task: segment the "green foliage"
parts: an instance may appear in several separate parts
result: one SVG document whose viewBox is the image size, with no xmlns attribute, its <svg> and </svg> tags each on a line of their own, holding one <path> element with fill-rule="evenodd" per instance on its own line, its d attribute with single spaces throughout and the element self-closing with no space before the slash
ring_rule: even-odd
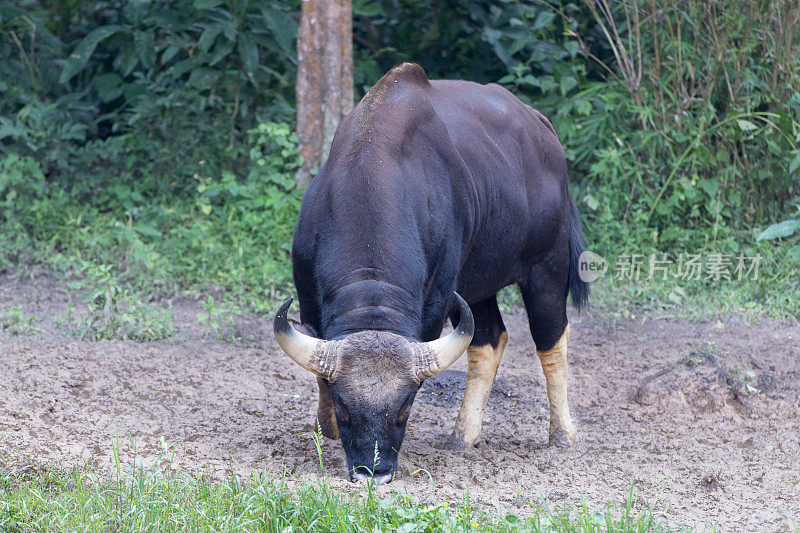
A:
<svg viewBox="0 0 800 533">
<path fill-rule="evenodd" d="M 20 215 L 25 211 L 25 204 L 38 201 L 44 196 L 46 188 L 45 178 L 37 162 L 30 156 L 21 157 L 15 154 L 11 154 L 7 158 L 0 160 L 0 222 L 7 224 L 15 222 Z"/>
<path fill-rule="evenodd" d="M 800 230 L 800 220 L 788 220 L 774 224 L 765 229 L 757 238 L 758 241 L 765 240 L 770 240 L 788 237 Z"/>
<path fill-rule="evenodd" d="M 291 271 L 289 256 L 294 227 L 299 212 L 301 193 L 295 187 L 294 174 L 301 161 L 297 151 L 297 138 L 285 124 L 264 123 L 249 132 L 252 146 L 249 152 L 251 170 L 243 182 L 231 173 L 225 171 L 218 180 L 199 175 L 194 211 L 185 218 L 186 227 L 181 237 L 194 253 L 194 257 L 184 256 L 178 259 L 210 284 L 221 283 L 249 308 L 259 310 L 271 305 L 290 283 Z"/>
<path fill-rule="evenodd" d="M 606 251 L 625 241 L 638 245 L 649 241 L 668 249 L 713 240 L 770 215 L 771 210 L 785 208 L 799 182 L 800 102 L 796 55 L 764 54 L 763 43 L 773 39 L 775 20 L 791 31 L 789 3 L 773 2 L 766 14 L 755 3 L 742 0 L 736 9 L 698 0 L 674 1 L 640 8 L 634 15 L 631 2 L 620 2 L 612 19 L 597 18 L 597 23 L 612 27 L 621 37 L 607 39 L 606 46 L 616 45 L 622 52 L 604 60 L 595 56 L 580 34 L 592 34 L 570 14 L 576 6 L 565 6 L 566 13 L 553 6 L 572 38 L 573 45 L 564 44 L 565 50 L 579 50 L 607 69 L 610 78 L 597 80 L 596 73 L 580 78 L 586 70 L 573 58 L 566 85 L 555 78 L 525 77 L 526 64 L 516 65 L 514 75 L 502 79 L 519 91 L 543 95 L 536 103 L 555 122 L 579 183 L 591 237 L 604 239 L 600 247 Z M 771 83 L 758 81 L 766 71 L 780 73 Z M 789 46 L 800 46 L 800 34 L 788 34 Z M 732 35 L 742 39 L 733 54 L 730 50 Z M 624 54 L 618 39 L 628 46 L 628 55 Z M 639 77 L 631 75 L 630 62 Z M 678 27 L 688 22 L 690 31 Z"/>
<path fill-rule="evenodd" d="M 181 194 L 199 171 L 216 173 L 239 168 L 246 160 L 246 132 L 257 123 L 257 114 L 286 119 L 292 115 L 294 63 L 293 45 L 297 25 L 289 10 L 298 8 L 296 4 L 243 1 L 200 1 L 180 0 L 172 2 L 57 2 L 59 16 L 52 16 L 50 3 L 36 1 L 24 2 L 24 8 L 4 6 L 0 11 L 0 47 L 0 75 L 4 97 L 0 104 L 0 150 L 35 156 L 49 179 L 63 183 L 74 197 L 90 198 L 112 184 L 132 186 L 147 198 L 168 193 Z"/>
<path fill-rule="evenodd" d="M 42 330 L 35 325 L 39 319 L 37 317 L 27 316 L 23 313 L 22 306 L 16 306 L 4 311 L 0 310 L 0 329 L 14 337 L 22 335 L 28 335 L 37 333 Z"/>
<path fill-rule="evenodd" d="M 289 248 L 300 197 L 293 187 L 298 158 L 290 126 L 282 125 L 293 117 L 294 48 L 300 4 L 225 0 L 154 2 L 47 2 L 33 0 L 0 7 L 0 140 L 0 269 L 37 260 L 67 270 L 85 261 L 114 266 L 118 279 L 157 296 L 187 288 L 193 294 L 224 289 L 225 298 L 246 310 L 265 311 L 291 284 Z M 800 17 L 792 2 L 685 0 L 651 3 L 586 1 L 504 0 L 496 3 L 384 0 L 354 3 L 355 86 L 359 97 L 391 66 L 406 59 L 422 63 L 432 78 L 464 78 L 482 82 L 500 82 L 551 119 L 565 148 L 590 248 L 611 259 L 621 253 L 763 253 L 765 281 L 741 287 L 753 305 L 762 306 L 771 295 L 793 294 L 797 283 L 800 249 L 792 230 L 800 189 Z M 664 302 L 686 301 L 708 285 L 667 286 Z"/>
<path fill-rule="evenodd" d="M 242 340 L 237 334 L 235 327 L 235 318 L 241 311 L 235 302 L 229 302 L 223 307 L 217 306 L 212 295 L 209 295 L 204 303 L 202 301 L 202 307 L 206 312 L 197 316 L 197 320 L 204 328 L 204 332 L 207 337 L 212 337 L 227 342 L 232 342 Z"/>
<path fill-rule="evenodd" d="M 170 311 L 151 307 L 144 302 L 139 295 L 123 284 L 114 276 L 111 265 L 84 264 L 83 279 L 71 285 L 72 290 L 84 290 L 82 301 L 86 306 L 86 310 L 74 319 L 74 323 L 67 324 L 68 332 L 81 338 L 92 340 L 111 339 L 129 339 L 140 342 L 146 342 L 166 338 L 172 335 L 175 329 Z"/>
<path fill-rule="evenodd" d="M 152 298 L 173 293 L 181 287 L 195 293 L 223 289 L 238 306 L 257 311 L 268 309 L 289 288 L 291 281 L 290 245 L 302 195 L 295 187 L 294 174 L 300 163 L 296 137 L 286 124 L 262 123 L 248 132 L 248 174 L 242 178 L 227 170 L 218 175 L 197 173 L 193 179 L 195 185 L 185 201 L 158 203 L 147 201 L 135 187 L 117 183 L 96 196 L 90 205 L 77 200 L 57 183 L 47 184 L 39 166 L 32 156 L 10 155 L 0 161 L 0 235 L 0 265 L 10 266 L 31 261 L 42 261 L 58 269 L 83 270 L 84 262 L 114 268 L 113 278 L 122 288 L 138 293 L 146 292 Z M 101 312 L 87 318 L 79 334 L 91 336 L 94 329 L 107 332 L 104 336 L 149 336 L 167 334 L 154 332 L 135 332 L 139 326 L 117 324 Z M 148 314 L 141 306 L 125 304 L 131 313 Z M 138 322 L 143 328 L 147 320 L 141 317 Z"/>
<path fill-rule="evenodd" d="M 3 235 L 0 247 L 0 269 L 10 266 L 15 258 L 20 257 L 27 249 L 29 241 L 25 232 L 25 227 L 30 224 L 42 205 L 46 203 L 45 194 L 47 187 L 45 178 L 37 162 L 30 156 L 21 157 L 16 154 L 12 154 L 0 160 L 0 226 Z"/>
<path fill-rule="evenodd" d="M 642 57 L 629 59 L 642 62 L 642 77 L 634 85 L 618 61 L 614 68 L 620 80 L 591 84 L 576 96 L 592 103 L 586 114 L 591 130 L 567 128 L 564 143 L 577 157 L 588 152 L 581 147 L 585 137 L 604 139 L 592 148 L 596 158 L 585 157 L 581 162 L 588 176 L 580 186 L 589 235 L 606 251 L 624 244 L 670 250 L 695 248 L 739 252 L 743 241 L 752 242 L 751 226 L 791 207 L 800 181 L 796 162 L 800 140 L 800 85 L 798 55 L 764 54 L 764 43 L 773 38 L 775 20 L 788 26 L 786 3 L 774 2 L 765 14 L 754 2 L 740 1 L 735 9 L 711 2 L 687 0 L 664 3 L 644 9 L 640 19 L 623 15 L 618 23 L 623 39 L 635 39 L 634 28 L 641 36 Z M 762 77 L 773 70 L 781 75 L 770 82 Z M 736 54 L 729 53 L 734 34 L 738 40 Z M 795 46 L 800 45 L 800 33 L 791 37 Z"/>
<path fill-rule="evenodd" d="M 471 505 L 468 499 L 453 508 L 446 502 L 423 502 L 402 492 L 380 493 L 369 485 L 362 493 L 351 494 L 331 488 L 324 479 L 312 483 L 256 472 L 249 479 L 234 475 L 218 480 L 202 474 L 190 475 L 172 471 L 169 459 L 171 451 L 164 443 L 162 455 L 149 467 L 134 458 L 130 464 L 121 462 L 120 444 L 117 440 L 114 444 L 115 470 L 105 473 L 86 466 L 67 469 L 59 466 L 45 467 L 0 455 L 0 529 L 11 531 L 25 530 L 62 531 L 154 530 L 161 531 L 209 530 L 220 531 L 291 531 L 330 532 L 395 531 L 399 532 L 468 531 L 584 532 L 611 531 L 622 533 L 661 531 L 666 528 L 648 511 L 635 508 L 631 493 L 624 507 L 609 506 L 601 512 L 582 506 L 573 511 L 544 509 L 533 503 L 521 509 L 520 516 L 509 514 L 501 516 L 483 511 Z"/>
</svg>

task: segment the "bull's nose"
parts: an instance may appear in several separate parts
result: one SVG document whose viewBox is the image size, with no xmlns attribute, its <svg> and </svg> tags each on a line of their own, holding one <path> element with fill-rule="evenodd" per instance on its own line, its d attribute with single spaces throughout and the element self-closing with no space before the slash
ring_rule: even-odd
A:
<svg viewBox="0 0 800 533">
<path fill-rule="evenodd" d="M 368 482 L 371 478 L 378 485 L 390 482 L 393 476 L 393 472 L 377 473 L 373 476 L 361 471 L 356 471 L 354 475 L 355 481 L 360 482 Z"/>
</svg>

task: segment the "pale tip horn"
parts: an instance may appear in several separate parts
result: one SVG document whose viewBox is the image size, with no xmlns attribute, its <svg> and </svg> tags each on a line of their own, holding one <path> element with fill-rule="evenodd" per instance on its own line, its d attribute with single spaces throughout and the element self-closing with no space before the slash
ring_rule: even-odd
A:
<svg viewBox="0 0 800 533">
<path fill-rule="evenodd" d="M 325 365 L 320 365 L 319 354 L 326 342 L 299 332 L 292 326 L 288 319 L 288 310 L 293 300 L 290 296 L 279 308 L 273 320 L 273 328 L 274 336 L 283 351 L 296 363 L 307 370 L 322 377 L 328 378 L 325 371 L 334 369 L 321 368 Z"/>
</svg>

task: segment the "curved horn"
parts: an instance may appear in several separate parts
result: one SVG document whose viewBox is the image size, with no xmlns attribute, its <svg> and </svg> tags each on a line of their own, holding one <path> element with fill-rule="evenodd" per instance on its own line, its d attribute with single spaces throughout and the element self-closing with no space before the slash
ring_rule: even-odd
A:
<svg viewBox="0 0 800 533">
<path fill-rule="evenodd" d="M 474 332 L 474 320 L 470 307 L 458 293 L 454 293 L 459 306 L 460 315 L 458 326 L 448 336 L 425 343 L 415 343 L 423 347 L 420 361 L 417 366 L 417 377 L 421 380 L 431 377 L 445 369 L 455 362 L 463 353 L 471 342 Z"/>
<path fill-rule="evenodd" d="M 288 310 L 294 298 L 288 298 L 277 311 L 273 323 L 274 336 L 283 351 L 296 363 L 307 370 L 324 378 L 329 379 L 334 375 L 336 370 L 335 365 L 324 364 L 320 355 L 324 353 L 327 342 L 299 332 L 293 328 L 287 317 Z"/>
</svg>

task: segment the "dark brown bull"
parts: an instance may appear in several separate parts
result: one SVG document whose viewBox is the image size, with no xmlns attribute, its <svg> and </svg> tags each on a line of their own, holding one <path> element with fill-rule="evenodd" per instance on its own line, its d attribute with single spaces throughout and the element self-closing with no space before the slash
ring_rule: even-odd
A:
<svg viewBox="0 0 800 533">
<path fill-rule="evenodd" d="M 508 337 L 496 301 L 496 292 L 510 284 L 519 285 L 546 380 L 550 407 L 550 443 L 572 444 L 575 433 L 568 409 L 566 388 L 568 323 L 565 306 L 569 290 L 577 307 L 588 301 L 588 286 L 578 278 L 578 258 L 583 249 L 580 219 L 569 194 L 564 153 L 549 121 L 501 87 L 461 81 L 429 81 L 420 65 L 405 63 L 387 73 L 344 120 L 335 134 L 328 161 L 310 185 L 303 201 L 293 247 L 293 263 L 303 334 L 287 321 L 288 300 L 277 313 L 274 325 L 276 338 L 287 355 L 317 376 L 320 393 L 318 419 L 325 436 L 342 439 L 351 478 L 374 477 L 379 483 L 392 479 L 412 403 L 423 380 L 446 368 L 467 349 L 468 371 L 465 395 L 451 439 L 458 446 L 473 446 L 479 441 L 483 412 Z M 450 315 L 456 331 L 439 340 L 456 292 L 460 311 Z"/>
</svg>

